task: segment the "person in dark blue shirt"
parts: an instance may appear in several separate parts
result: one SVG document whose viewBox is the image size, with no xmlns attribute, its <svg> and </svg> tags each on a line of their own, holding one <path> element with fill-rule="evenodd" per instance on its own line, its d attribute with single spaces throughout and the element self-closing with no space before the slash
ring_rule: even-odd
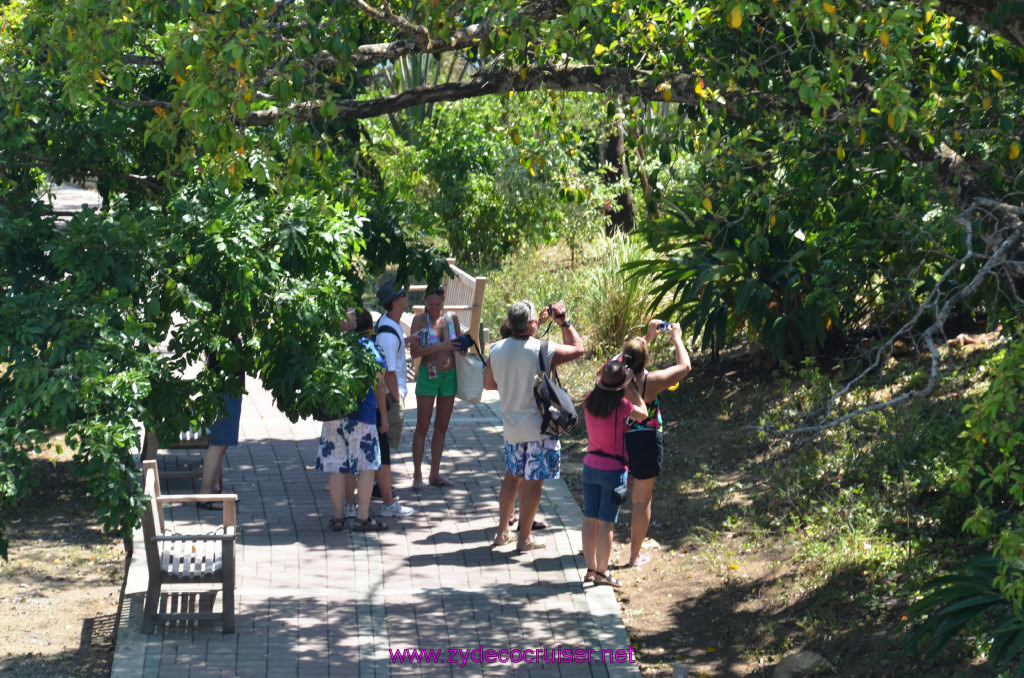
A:
<svg viewBox="0 0 1024 678">
<path fill-rule="evenodd" d="M 381 467 L 381 453 L 379 436 L 387 433 L 388 423 L 384 392 L 383 376 L 386 365 L 375 344 L 364 335 L 359 343 L 373 355 L 379 367 L 375 388 L 371 389 L 356 410 L 340 418 L 324 422 L 320 439 L 316 468 L 329 473 L 329 487 L 334 513 L 329 525 L 331 530 L 344 530 L 346 523 L 344 512 L 345 474 L 356 474 L 358 487 L 357 509 L 353 527 L 355 531 L 378 531 L 387 529 L 387 525 L 370 516 L 370 503 L 375 471 Z M 372 328 L 372 318 L 369 311 L 363 310 L 357 313 L 352 312 L 342 326 L 345 331 L 354 330 L 365 335 Z"/>
</svg>

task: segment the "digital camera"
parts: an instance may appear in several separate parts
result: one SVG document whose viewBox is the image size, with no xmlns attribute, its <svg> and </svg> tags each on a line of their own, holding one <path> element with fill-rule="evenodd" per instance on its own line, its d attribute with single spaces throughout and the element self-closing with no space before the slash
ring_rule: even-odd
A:
<svg viewBox="0 0 1024 678">
<path fill-rule="evenodd" d="M 624 484 L 618 486 L 612 490 L 611 502 L 615 505 L 621 505 L 625 503 L 628 491 L 627 486 Z"/>
</svg>

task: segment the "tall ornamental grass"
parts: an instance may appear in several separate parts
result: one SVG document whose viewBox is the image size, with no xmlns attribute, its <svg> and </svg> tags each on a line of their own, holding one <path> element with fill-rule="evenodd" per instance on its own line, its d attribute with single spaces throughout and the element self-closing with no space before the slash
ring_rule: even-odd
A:
<svg viewBox="0 0 1024 678">
<path fill-rule="evenodd" d="M 612 237 L 598 236 L 578 250 L 573 258 L 565 247 L 552 246 L 524 249 L 507 256 L 489 279 L 482 317 L 491 334 L 492 341 L 499 339 L 498 328 L 510 304 L 516 300 L 527 299 L 535 303 L 539 309 L 547 304 L 562 301 L 567 305 L 572 321 L 583 337 L 589 353 L 600 356 L 617 350 L 625 338 L 644 331 L 648 320 L 655 315 L 649 308 L 651 299 L 649 292 L 652 282 L 650 276 L 630 276 L 622 271 L 623 264 L 650 256 L 649 251 L 639 238 L 617 235 Z M 543 325 L 538 334 L 548 329 Z M 560 333 L 551 333 L 560 340 Z"/>
<path fill-rule="evenodd" d="M 582 293 L 588 313 L 587 319 L 589 334 L 594 346 L 616 351 L 627 338 L 645 332 L 647 323 L 655 314 L 651 308 L 651 290 L 653 279 L 647 275 L 631 275 L 622 270 L 625 265 L 651 256 L 651 252 L 639 237 L 617 235 L 600 242 L 600 250 L 593 263 L 580 278 Z"/>
</svg>

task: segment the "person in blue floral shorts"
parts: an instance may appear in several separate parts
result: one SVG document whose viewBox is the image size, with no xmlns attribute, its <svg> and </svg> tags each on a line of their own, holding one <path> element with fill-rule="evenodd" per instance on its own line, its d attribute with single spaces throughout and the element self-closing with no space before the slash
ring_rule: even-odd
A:
<svg viewBox="0 0 1024 678">
<path fill-rule="evenodd" d="M 534 400 L 533 388 L 535 376 L 540 372 L 539 357 L 542 343 L 534 338 L 540 322 L 549 315 L 562 331 L 562 344 L 548 343 L 547 365 L 557 365 L 574 360 L 584 354 L 582 339 L 569 320 L 564 304 L 556 303 L 543 310 L 540 318 L 531 302 L 521 301 L 513 303 L 507 314 L 510 336 L 493 344 L 484 376 L 484 388 L 499 390 L 505 446 L 506 472 L 499 495 L 499 522 L 494 541 L 496 547 L 510 543 L 509 522 L 513 515 L 516 496 L 521 486 L 519 533 L 516 548 L 521 552 L 544 548 L 545 542 L 531 534 L 539 505 L 544 479 L 558 479 L 560 471 L 560 442 L 558 436 L 549 436 L 541 433 L 542 418 Z"/>
<path fill-rule="evenodd" d="M 380 435 L 387 433 L 388 427 L 383 378 L 385 363 L 373 342 L 363 335 L 360 339 L 360 344 L 372 353 L 379 366 L 376 387 L 370 390 L 356 410 L 340 418 L 324 422 L 320 439 L 316 468 L 329 474 L 329 487 L 334 513 L 329 525 L 330 529 L 337 531 L 345 528 L 344 501 L 345 483 L 343 474 L 354 474 L 358 476 L 358 503 L 353 529 L 358 532 L 387 530 L 387 525 L 370 516 L 370 501 L 375 472 L 381 465 Z M 372 328 L 372 318 L 369 311 L 364 310 L 354 314 L 350 313 L 347 321 L 342 323 L 342 330 L 354 330 L 365 335 Z M 381 424 L 377 425 L 379 412 Z"/>
</svg>

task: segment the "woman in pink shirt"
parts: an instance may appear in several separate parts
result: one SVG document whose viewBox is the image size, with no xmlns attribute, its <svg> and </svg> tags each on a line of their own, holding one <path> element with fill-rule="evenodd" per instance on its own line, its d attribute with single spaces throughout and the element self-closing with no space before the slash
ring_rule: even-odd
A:
<svg viewBox="0 0 1024 678">
<path fill-rule="evenodd" d="M 603 366 L 593 389 L 586 397 L 584 404 L 586 426 L 588 435 L 588 451 L 583 460 L 582 480 L 585 516 L 582 531 L 583 550 L 588 569 L 583 580 L 615 587 L 621 586 L 621 582 L 607 572 L 613 541 L 613 530 L 625 492 L 627 476 L 627 458 L 624 439 L 627 418 L 641 420 L 647 417 L 647 408 L 637 390 L 632 371 L 618 360 L 610 360 Z"/>
</svg>

